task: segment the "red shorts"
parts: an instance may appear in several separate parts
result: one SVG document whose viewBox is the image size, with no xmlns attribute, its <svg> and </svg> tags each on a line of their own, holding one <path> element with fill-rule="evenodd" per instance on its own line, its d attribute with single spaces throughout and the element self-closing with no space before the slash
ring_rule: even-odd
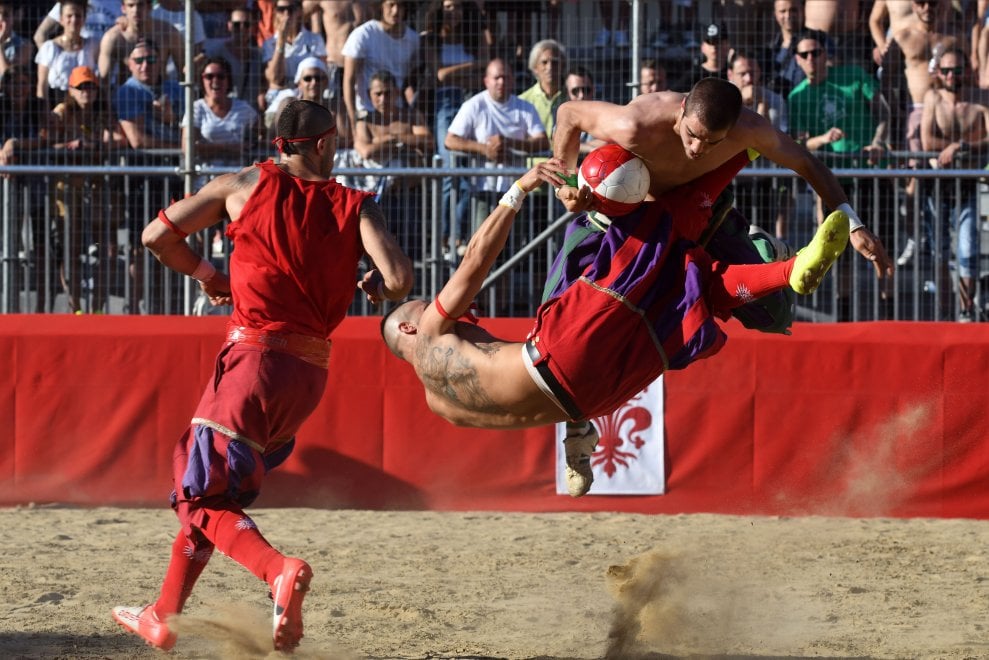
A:
<svg viewBox="0 0 989 660">
<path fill-rule="evenodd" d="M 226 344 L 217 358 L 212 381 L 208 385 L 197 408 L 193 423 L 180 440 L 173 455 L 174 489 L 172 503 L 187 534 L 195 527 L 201 527 L 204 508 L 240 511 L 257 497 L 265 473 L 285 460 L 291 452 L 297 430 L 319 403 L 326 385 L 327 371 L 292 355 L 263 347 L 244 344 Z"/>
</svg>

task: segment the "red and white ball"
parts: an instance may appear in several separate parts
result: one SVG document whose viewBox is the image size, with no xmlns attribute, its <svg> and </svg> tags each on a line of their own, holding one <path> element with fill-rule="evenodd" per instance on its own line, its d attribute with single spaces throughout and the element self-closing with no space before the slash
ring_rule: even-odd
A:
<svg viewBox="0 0 989 660">
<path fill-rule="evenodd" d="M 644 200 L 649 190 L 650 176 L 645 163 L 631 152 L 616 144 L 608 144 L 592 151 L 583 160 L 578 171 L 578 187 L 589 186 L 597 201 L 597 210 L 609 216 L 620 216 L 632 212 Z"/>
</svg>

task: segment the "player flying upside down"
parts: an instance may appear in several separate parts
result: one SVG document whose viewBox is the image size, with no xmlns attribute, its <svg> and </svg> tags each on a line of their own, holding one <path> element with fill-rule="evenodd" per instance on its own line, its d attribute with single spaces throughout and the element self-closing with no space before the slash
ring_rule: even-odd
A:
<svg viewBox="0 0 989 660">
<path fill-rule="evenodd" d="M 593 260 L 577 281 L 537 309 L 535 324 L 523 343 L 500 340 L 464 317 L 506 241 L 524 197 L 544 182 L 560 187 L 563 162 L 554 158 L 536 166 L 517 181 L 471 238 L 462 262 L 432 303 L 415 299 L 396 308 L 382 320 L 382 335 L 393 354 L 411 363 L 425 388 L 427 403 L 432 411 L 456 425 L 491 428 L 533 427 L 564 421 L 585 421 L 581 432 L 566 441 L 568 491 L 575 497 L 587 493 L 593 479 L 589 461 L 599 436 L 587 419 L 612 412 L 668 369 L 680 369 L 718 352 L 727 340 L 716 319 L 726 319 L 733 307 L 789 286 L 799 294 L 812 294 L 849 241 L 849 217 L 840 211 L 828 216 L 809 245 L 795 257 L 780 262 L 734 265 L 714 261 L 693 239 L 710 218 L 710 202 L 732 178 L 718 170 L 663 194 L 628 215 L 612 219 Z M 578 194 L 591 195 L 587 187 Z"/>
</svg>

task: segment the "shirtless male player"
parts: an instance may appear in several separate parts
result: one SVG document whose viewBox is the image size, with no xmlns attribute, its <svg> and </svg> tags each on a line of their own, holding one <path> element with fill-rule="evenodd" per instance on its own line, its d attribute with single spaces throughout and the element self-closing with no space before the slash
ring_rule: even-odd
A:
<svg viewBox="0 0 989 660">
<path fill-rule="evenodd" d="M 704 199 L 716 197 L 735 174 L 729 166 L 668 192 L 613 221 L 603 234 L 596 257 L 573 284 L 538 308 L 535 324 L 525 342 L 501 341 L 464 317 L 503 247 L 525 196 L 544 182 L 562 186 L 562 162 L 553 158 L 531 169 L 509 190 L 471 238 L 461 264 L 433 301 L 413 300 L 398 307 L 382 321 L 382 335 L 393 354 L 411 363 L 425 388 L 427 404 L 433 412 L 458 425 L 491 428 L 522 428 L 563 421 L 582 422 L 583 428 L 565 440 L 568 490 L 573 497 L 584 495 L 594 479 L 589 460 L 599 437 L 588 419 L 614 411 L 664 371 L 683 368 L 720 350 L 726 339 L 715 318 L 725 318 L 733 307 L 788 286 L 803 295 L 814 291 L 848 242 L 848 217 L 836 211 L 820 227 L 812 242 L 796 257 L 780 262 L 737 265 L 717 263 L 695 240 L 711 219 L 711 207 Z M 590 189 L 575 192 L 575 201 L 586 205 Z"/>
<path fill-rule="evenodd" d="M 565 163 L 569 173 L 575 172 L 581 132 L 621 145 L 634 153 L 646 163 L 651 179 L 649 200 L 715 169 L 747 149 L 755 151 L 779 165 L 792 170 L 806 180 L 821 197 L 827 208 L 848 214 L 851 227 L 851 244 L 863 257 L 872 262 L 879 279 L 892 276 L 893 266 L 882 243 L 861 221 L 848 203 L 847 197 L 832 172 L 812 154 L 755 112 L 742 107 L 736 115 L 724 97 L 738 94 L 737 88 L 727 81 L 708 77 L 697 83 L 690 93 L 664 92 L 642 95 L 623 106 L 600 101 L 566 102 L 559 108 L 554 136 L 554 156 Z M 593 202 L 571 186 L 562 186 L 556 194 L 569 211 L 580 212 L 592 208 Z"/>
</svg>

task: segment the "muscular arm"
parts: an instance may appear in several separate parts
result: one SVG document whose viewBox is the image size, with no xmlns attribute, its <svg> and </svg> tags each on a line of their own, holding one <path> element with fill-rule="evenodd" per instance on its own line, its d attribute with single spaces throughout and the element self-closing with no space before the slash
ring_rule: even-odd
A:
<svg viewBox="0 0 989 660">
<path fill-rule="evenodd" d="M 777 164 L 792 170 L 805 179 L 823 200 L 828 207 L 835 208 L 849 200 L 833 173 L 818 159 L 788 136 L 777 130 L 764 118 L 748 110 L 743 110 L 743 116 L 736 125 L 742 144 L 750 146 Z"/>
<path fill-rule="evenodd" d="M 923 151 L 939 151 L 945 148 L 949 144 L 948 140 L 941 136 L 936 135 L 935 126 L 935 113 L 938 96 L 938 93 L 934 90 L 929 90 L 925 96 L 920 131 L 921 143 Z"/>
<path fill-rule="evenodd" d="M 345 56 L 344 59 L 344 68 L 342 85 L 343 89 L 343 99 L 345 107 L 349 120 L 350 126 L 356 126 L 357 119 L 356 100 L 356 81 L 360 79 L 363 66 L 363 60 Z"/>
<path fill-rule="evenodd" d="M 115 26 L 107 31 L 101 39 L 98 58 L 98 67 L 100 78 L 104 81 L 108 81 L 111 79 L 112 69 L 114 62 L 114 53 L 116 40 L 119 33 L 119 28 Z"/>
<path fill-rule="evenodd" d="M 503 250 L 517 214 L 515 210 L 499 203 L 473 234 L 468 244 L 462 261 L 447 283 L 438 294 L 437 299 L 450 316 L 455 318 L 466 312 L 480 290 L 498 256 Z M 545 181 L 555 186 L 562 185 L 563 181 L 557 173 L 563 164 L 555 159 L 550 159 L 535 166 L 519 179 L 520 188 L 530 193 Z M 424 313 L 419 325 L 421 329 L 438 334 L 445 332 L 455 321 L 442 317 L 432 305 Z"/>
<path fill-rule="evenodd" d="M 887 29 L 885 23 L 889 16 L 888 8 L 886 5 L 886 0 L 875 0 L 868 19 L 868 23 L 870 34 L 876 47 L 880 52 L 880 54 L 885 54 L 888 46 L 886 37 Z"/>
<path fill-rule="evenodd" d="M 39 25 L 33 36 L 34 43 L 39 50 L 44 42 L 49 39 L 49 35 L 54 34 L 59 25 L 59 22 L 46 15 L 45 17 Z"/>
<path fill-rule="evenodd" d="M 575 172 L 580 144 L 581 133 L 585 132 L 597 138 L 627 146 L 632 139 L 637 122 L 634 116 L 636 111 L 628 106 L 622 106 L 600 101 L 565 102 L 558 109 L 553 138 L 553 156 L 565 164 L 568 172 Z"/>
<path fill-rule="evenodd" d="M 251 167 L 238 173 L 224 174 L 212 180 L 196 194 L 173 203 L 164 210 L 165 217 L 181 232 L 190 235 L 217 223 L 227 216 L 227 200 L 245 187 L 244 177 L 257 178 L 256 168 Z M 142 244 L 165 266 L 181 274 L 191 275 L 201 262 L 201 256 L 193 251 L 183 236 L 177 233 L 156 217 L 142 231 Z"/>
<path fill-rule="evenodd" d="M 742 123 L 742 137 L 748 136 L 747 143 L 774 162 L 795 172 L 807 181 L 831 210 L 848 203 L 848 199 L 833 173 L 808 151 L 796 143 L 788 136 L 776 130 L 763 118 L 748 111 L 742 110 L 752 116 L 746 120 L 740 119 L 736 129 Z M 892 277 L 893 265 L 882 243 L 865 225 L 852 231 L 850 241 L 855 249 L 865 258 L 873 263 L 877 278 L 882 279 Z"/>
<path fill-rule="evenodd" d="M 403 253 L 396 240 L 386 228 L 385 219 L 378 204 L 372 198 L 367 198 L 362 205 L 360 211 L 360 233 L 365 252 L 373 263 L 375 268 L 380 275 L 384 297 L 390 300 L 400 300 L 407 296 L 413 285 L 414 276 L 411 260 Z M 376 291 L 368 291 L 367 287 L 361 287 L 370 294 L 376 294 Z M 371 282 L 367 278 L 365 282 Z"/>
</svg>

